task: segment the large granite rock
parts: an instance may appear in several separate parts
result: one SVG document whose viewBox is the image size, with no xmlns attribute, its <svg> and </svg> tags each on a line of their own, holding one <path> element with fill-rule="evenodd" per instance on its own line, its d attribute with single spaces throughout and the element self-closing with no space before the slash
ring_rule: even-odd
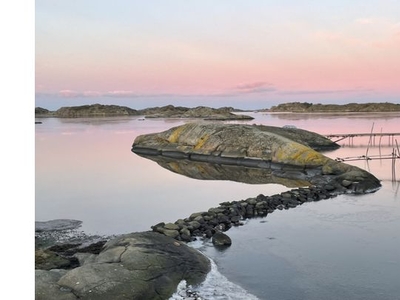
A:
<svg viewBox="0 0 400 300">
<path fill-rule="evenodd" d="M 51 299 L 91 299 L 95 300 L 122 299 L 167 299 L 175 292 L 180 280 L 186 280 L 188 284 L 195 285 L 203 281 L 210 268 L 209 260 L 197 251 L 174 239 L 154 232 L 140 232 L 124 235 L 111 240 L 105 244 L 103 250 L 97 255 L 92 254 L 85 258 L 82 254 L 77 257 L 82 261 L 82 265 L 69 271 L 63 270 L 36 270 L 36 279 L 35 283 L 36 299 L 46 300 Z"/>
<path fill-rule="evenodd" d="M 238 165 L 247 167 L 273 169 L 276 176 L 283 177 L 293 176 L 293 171 L 297 172 L 301 179 L 305 179 L 314 185 L 320 185 L 333 184 L 339 193 L 349 192 L 354 193 L 363 193 L 376 190 L 381 186 L 379 180 L 369 173 L 359 168 L 335 161 L 312 149 L 322 149 L 337 148 L 337 144 L 315 133 L 293 128 L 282 128 L 258 125 L 189 123 L 184 125 L 172 128 L 163 132 L 138 136 L 132 146 L 132 151 L 140 155 L 151 156 L 161 155 L 170 158 L 229 165 Z M 342 183 L 347 181 L 351 182 L 350 186 Z"/>
</svg>

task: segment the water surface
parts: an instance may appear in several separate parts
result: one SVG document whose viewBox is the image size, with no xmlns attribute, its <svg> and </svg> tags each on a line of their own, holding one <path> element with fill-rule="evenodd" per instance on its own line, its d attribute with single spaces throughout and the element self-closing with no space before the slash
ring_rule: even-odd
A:
<svg viewBox="0 0 400 300">
<path fill-rule="evenodd" d="M 214 260 L 219 270 L 230 282 L 238 284 L 260 299 L 399 299 L 400 250 L 400 202 L 398 181 L 393 181 L 392 160 L 360 160 L 347 162 L 370 171 L 382 181 L 383 187 L 374 194 L 359 196 L 343 195 L 335 198 L 314 203 L 307 203 L 290 210 L 276 211 L 263 219 L 252 219 L 245 225 L 228 231 L 234 244 L 223 253 L 206 244 L 201 249 Z M 224 201 L 241 200 L 261 194 L 270 195 L 287 190 L 284 186 L 273 184 L 249 184 L 219 180 L 197 180 L 168 171 L 154 162 L 138 156 L 131 152 L 131 145 L 137 135 L 160 131 L 182 124 L 190 120 L 163 120 L 149 119 L 140 122 L 138 117 L 121 118 L 75 119 L 39 119 L 44 123 L 36 125 L 36 196 L 36 221 L 71 218 L 83 221 L 82 230 L 89 234 L 107 235 L 149 230 L 150 226 L 162 221 L 173 222 L 194 212 L 207 210 Z M 340 115 L 314 114 L 274 114 L 252 113 L 255 119 L 244 124 L 262 124 L 275 126 L 292 125 L 322 134 L 341 133 L 370 132 L 373 125 L 375 132 L 399 132 L 400 114 L 344 114 Z M 369 138 L 355 139 L 350 146 L 347 140 L 341 142 L 342 148 L 325 154 L 331 158 L 360 156 L 366 153 Z M 394 148 L 383 137 L 380 147 L 369 147 L 368 155 L 390 154 Z M 400 161 L 396 161 L 396 174 L 400 179 Z M 227 298 L 230 293 L 228 289 L 222 299 Z"/>
</svg>

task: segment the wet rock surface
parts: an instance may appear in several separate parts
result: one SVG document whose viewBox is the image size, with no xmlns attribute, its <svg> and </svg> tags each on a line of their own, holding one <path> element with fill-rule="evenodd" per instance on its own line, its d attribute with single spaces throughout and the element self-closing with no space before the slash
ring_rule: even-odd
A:
<svg viewBox="0 0 400 300">
<path fill-rule="evenodd" d="M 233 243 L 232 242 L 229 236 L 223 233 L 218 231 L 212 237 L 212 242 L 214 246 L 219 247 L 224 247 L 229 246 Z"/>
</svg>

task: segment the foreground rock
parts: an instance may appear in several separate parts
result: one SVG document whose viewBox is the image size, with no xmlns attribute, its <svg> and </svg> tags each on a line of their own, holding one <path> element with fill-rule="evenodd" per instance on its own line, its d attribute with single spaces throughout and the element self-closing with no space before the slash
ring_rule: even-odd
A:
<svg viewBox="0 0 400 300">
<path fill-rule="evenodd" d="M 81 265 L 71 270 L 36 270 L 35 281 L 36 299 L 94 299 L 98 300 L 121 299 L 167 299 L 175 292 L 180 280 L 186 280 L 189 285 L 196 285 L 203 281 L 210 268 L 209 260 L 197 251 L 169 237 L 152 232 L 141 232 L 124 235 L 107 242 L 99 254 L 78 255 Z"/>
</svg>

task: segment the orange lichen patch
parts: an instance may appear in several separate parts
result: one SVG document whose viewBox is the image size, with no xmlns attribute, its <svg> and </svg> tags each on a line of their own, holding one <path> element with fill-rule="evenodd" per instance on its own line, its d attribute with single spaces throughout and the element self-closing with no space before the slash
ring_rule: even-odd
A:
<svg viewBox="0 0 400 300">
<path fill-rule="evenodd" d="M 202 165 L 198 164 L 199 165 L 196 165 L 197 172 L 200 174 L 207 174 L 208 172 L 206 170 Z"/>
<path fill-rule="evenodd" d="M 299 154 L 296 160 L 305 165 L 319 166 L 324 165 L 327 161 L 328 160 L 326 157 L 319 153 L 311 149 L 309 149 Z"/>
<path fill-rule="evenodd" d="M 181 174 L 183 171 L 182 172 L 181 167 L 179 163 L 177 162 L 169 162 L 168 164 L 172 171 L 177 172 L 175 173 Z"/>
<path fill-rule="evenodd" d="M 297 143 L 291 143 L 277 149 L 274 154 L 273 161 L 280 163 L 286 163 L 296 165 L 320 166 L 326 163 L 327 158 L 321 154 L 307 147 Z"/>
<path fill-rule="evenodd" d="M 168 141 L 167 140 L 161 137 L 158 136 L 157 135 L 154 139 L 156 143 L 163 144 L 164 144 Z"/>
<path fill-rule="evenodd" d="M 322 171 L 324 175 L 328 175 L 333 174 L 337 175 L 338 174 L 342 174 L 350 171 L 353 167 L 349 165 L 339 162 L 333 161 L 333 160 L 327 163 L 322 167 Z"/>
<path fill-rule="evenodd" d="M 194 151 L 195 150 L 201 149 L 207 140 L 208 140 L 209 136 L 210 135 L 205 134 L 207 135 L 203 135 L 197 142 L 194 147 Z"/>
<path fill-rule="evenodd" d="M 179 126 L 181 127 L 178 127 L 173 131 L 172 132 L 168 138 L 168 141 L 171 143 L 177 143 L 182 132 L 185 128 L 184 126 Z"/>
</svg>

